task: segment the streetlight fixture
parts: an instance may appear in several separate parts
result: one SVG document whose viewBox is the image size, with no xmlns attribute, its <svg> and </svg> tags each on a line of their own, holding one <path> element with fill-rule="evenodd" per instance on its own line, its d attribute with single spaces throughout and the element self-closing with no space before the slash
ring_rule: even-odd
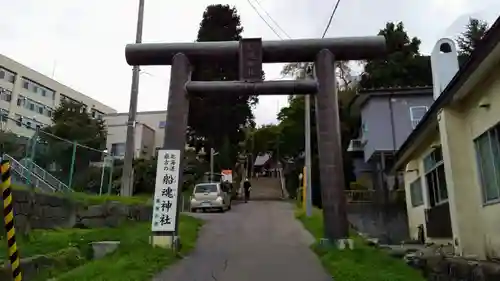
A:
<svg viewBox="0 0 500 281">
<path fill-rule="evenodd" d="M 220 153 L 218 152 L 214 152 L 216 151 L 212 148 L 211 147 L 210 154 L 210 182 L 213 182 L 214 172 L 214 156 L 218 155 Z"/>
</svg>

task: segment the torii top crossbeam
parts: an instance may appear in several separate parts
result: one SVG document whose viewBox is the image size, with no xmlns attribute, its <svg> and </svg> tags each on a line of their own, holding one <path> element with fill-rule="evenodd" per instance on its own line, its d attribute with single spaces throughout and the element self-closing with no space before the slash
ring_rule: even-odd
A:
<svg viewBox="0 0 500 281">
<path fill-rule="evenodd" d="M 267 41 L 262 41 L 262 63 L 271 63 L 308 62 L 314 61 L 318 53 L 323 49 L 329 49 L 334 55 L 336 60 L 361 60 L 366 59 L 379 58 L 386 53 L 386 45 L 384 36 L 366 36 L 364 37 L 349 37 L 317 39 L 303 39 Z M 126 60 L 129 65 L 171 65 L 173 57 L 178 53 L 184 53 L 189 59 L 192 62 L 216 60 L 238 60 L 239 45 L 239 41 L 217 41 L 215 42 L 171 43 L 152 43 L 128 44 L 125 50 Z"/>
</svg>

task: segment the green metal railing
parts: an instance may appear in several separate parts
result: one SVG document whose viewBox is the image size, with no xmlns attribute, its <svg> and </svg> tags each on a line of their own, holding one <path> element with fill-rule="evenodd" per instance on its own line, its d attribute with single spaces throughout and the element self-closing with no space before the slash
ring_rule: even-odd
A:
<svg viewBox="0 0 500 281">
<path fill-rule="evenodd" d="M 84 191 L 92 190 L 92 192 L 102 194 L 103 190 L 107 190 L 107 194 L 111 192 L 113 168 L 113 161 L 108 161 L 111 157 L 106 150 L 100 150 L 80 144 L 75 141 L 71 141 L 41 130 L 36 131 L 30 142 L 30 147 L 26 156 L 22 161 L 25 167 L 41 178 L 52 185 L 58 190 L 68 192 L 75 190 Z"/>
</svg>

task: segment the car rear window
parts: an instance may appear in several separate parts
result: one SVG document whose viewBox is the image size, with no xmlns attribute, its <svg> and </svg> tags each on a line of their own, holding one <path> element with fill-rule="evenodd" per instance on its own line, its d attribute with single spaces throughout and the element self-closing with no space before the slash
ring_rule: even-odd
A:
<svg viewBox="0 0 500 281">
<path fill-rule="evenodd" d="M 207 185 L 200 185 L 196 186 L 195 191 L 195 193 L 202 193 L 217 192 L 217 185 L 215 184 L 209 184 Z"/>
</svg>

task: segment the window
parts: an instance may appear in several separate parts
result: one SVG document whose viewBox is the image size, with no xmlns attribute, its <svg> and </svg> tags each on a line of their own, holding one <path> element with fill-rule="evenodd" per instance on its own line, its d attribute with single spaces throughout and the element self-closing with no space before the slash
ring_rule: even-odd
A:
<svg viewBox="0 0 500 281">
<path fill-rule="evenodd" d="M 0 108 L 0 121 L 3 122 L 7 122 L 8 118 L 9 111 Z"/>
<path fill-rule="evenodd" d="M 17 121 L 16 120 L 16 125 L 20 127 L 21 126 L 22 126 L 23 117 L 21 115 L 17 114 L 16 113 L 15 118 Z"/>
<path fill-rule="evenodd" d="M 112 143 L 111 154 L 113 156 L 124 156 L 125 154 L 125 143 L 114 143 L 113 145 Z"/>
<path fill-rule="evenodd" d="M 62 103 L 64 101 L 67 102 L 71 102 L 80 104 L 82 103 L 78 101 L 63 94 L 59 95 L 62 97 L 60 99 Z"/>
<path fill-rule="evenodd" d="M 428 108 L 427 106 L 413 106 L 411 107 L 410 108 L 410 117 L 413 129 L 414 128 L 418 125 L 418 124 L 425 114 L 427 112 Z"/>
<path fill-rule="evenodd" d="M 101 119 L 103 118 L 101 117 L 105 114 L 101 112 L 100 111 L 95 109 L 91 109 L 91 114 L 92 118 Z"/>
<path fill-rule="evenodd" d="M 14 83 L 15 81 L 15 74 L 11 73 L 13 74 L 7 74 L 6 80 L 11 83 Z"/>
<path fill-rule="evenodd" d="M 55 95 L 55 92 L 38 83 L 37 83 L 25 78 L 23 78 L 23 88 L 28 90 L 31 92 L 38 94 L 43 97 L 47 97 L 53 99 L 54 99 Z"/>
<path fill-rule="evenodd" d="M 2 67 L 0 67 L 0 79 L 5 80 L 11 83 L 14 83 L 15 79 L 15 73 Z"/>
<path fill-rule="evenodd" d="M 218 192 L 217 184 L 203 184 L 201 185 L 197 185 L 195 188 L 195 193 L 214 193 Z"/>
<path fill-rule="evenodd" d="M 19 106 L 23 106 L 25 102 L 25 98 L 24 97 L 20 95 L 17 100 L 17 105 Z"/>
<path fill-rule="evenodd" d="M 429 200 L 431 207 L 447 202 L 448 198 L 447 188 L 445 176 L 444 166 L 442 156 L 442 151 L 441 147 L 440 147 L 433 150 L 428 156 L 424 158 L 424 163 L 425 179 L 429 196 Z"/>
<path fill-rule="evenodd" d="M 499 132 L 500 128 L 498 125 L 483 134 L 474 140 L 477 159 L 483 195 L 483 202 L 486 203 L 500 199 L 500 143 Z"/>
<path fill-rule="evenodd" d="M 17 104 L 19 107 L 23 107 L 27 109 L 35 112 L 42 115 L 46 116 L 51 117 L 53 112 L 53 109 L 42 104 L 34 101 L 25 97 L 21 95 L 20 95 L 17 100 Z"/>
<path fill-rule="evenodd" d="M 420 177 L 418 178 L 410 184 L 410 190 L 411 202 L 413 207 L 417 207 L 423 204 L 423 194 L 421 182 L 421 178 Z"/>
<path fill-rule="evenodd" d="M 4 88 L 0 87 L 0 100 L 7 101 L 5 102 L 10 102 L 12 98 L 12 93 L 11 91 Z"/>
<path fill-rule="evenodd" d="M 363 122 L 362 125 L 362 133 L 367 133 L 368 131 L 368 129 L 366 123 Z"/>
</svg>

